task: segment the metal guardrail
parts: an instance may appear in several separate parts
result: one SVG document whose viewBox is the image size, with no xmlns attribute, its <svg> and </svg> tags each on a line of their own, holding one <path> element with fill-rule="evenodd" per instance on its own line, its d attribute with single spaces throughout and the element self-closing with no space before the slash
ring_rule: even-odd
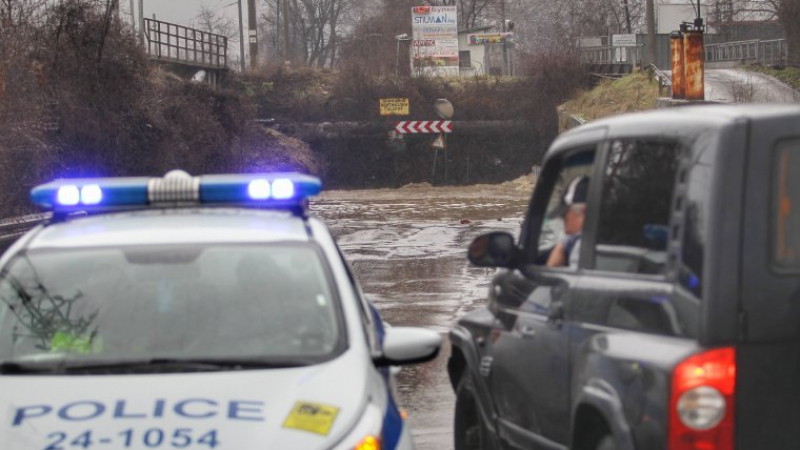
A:
<svg viewBox="0 0 800 450">
<path fill-rule="evenodd" d="M 788 43 L 786 39 L 780 39 L 776 40 L 769 40 L 761 41 L 759 47 L 759 63 L 763 65 L 785 65 L 788 60 Z"/>
<path fill-rule="evenodd" d="M 580 60 L 581 64 L 629 64 L 638 65 L 642 60 L 642 53 L 643 45 L 635 46 L 612 46 L 590 47 L 583 47 L 579 48 Z"/>
<path fill-rule="evenodd" d="M 153 19 L 145 19 L 145 27 L 148 53 L 154 59 L 216 69 L 225 69 L 227 64 L 227 37 L 224 36 Z"/>
<path fill-rule="evenodd" d="M 706 62 L 723 62 L 732 61 L 758 63 L 764 65 L 776 65 L 785 64 L 788 58 L 788 45 L 786 39 L 780 39 L 776 40 L 754 40 L 727 42 L 723 43 L 705 45 L 705 58 Z"/>
<path fill-rule="evenodd" d="M 672 85 L 671 76 L 669 76 L 658 68 L 656 65 L 651 63 L 649 66 L 653 72 L 653 75 L 659 85 L 659 97 L 672 96 Z"/>
<path fill-rule="evenodd" d="M 25 233 L 49 218 L 51 214 L 37 214 L 18 217 L 2 220 L 0 220 L 0 254 L 15 241 Z"/>
</svg>

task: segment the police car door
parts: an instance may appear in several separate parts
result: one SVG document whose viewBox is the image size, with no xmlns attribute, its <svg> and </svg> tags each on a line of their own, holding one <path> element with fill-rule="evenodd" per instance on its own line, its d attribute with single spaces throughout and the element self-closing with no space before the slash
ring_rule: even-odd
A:
<svg viewBox="0 0 800 450">
<path fill-rule="evenodd" d="M 563 226 L 560 218 L 544 219 L 547 213 L 558 206 L 564 190 L 574 178 L 592 173 L 595 149 L 590 145 L 571 149 L 547 160 L 536 189 L 522 237 L 523 250 L 530 260 L 518 269 L 507 272 L 493 280 L 493 307 L 499 322 L 489 340 L 489 360 L 484 359 L 484 376 L 488 375 L 490 388 L 498 414 L 497 430 L 502 440 L 512 448 L 551 448 L 554 443 L 565 444 L 569 429 L 569 331 L 563 327 L 563 314 L 572 289 L 577 284 L 578 272 L 572 267 L 545 267 L 544 263 L 552 247 L 562 238 Z M 531 246 L 542 247 L 542 252 L 531 251 Z"/>
</svg>

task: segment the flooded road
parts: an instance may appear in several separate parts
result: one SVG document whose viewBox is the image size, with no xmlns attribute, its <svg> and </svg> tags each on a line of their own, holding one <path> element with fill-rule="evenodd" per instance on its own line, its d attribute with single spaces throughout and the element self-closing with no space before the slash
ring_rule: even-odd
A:
<svg viewBox="0 0 800 450">
<path fill-rule="evenodd" d="M 445 334 L 461 315 L 485 304 L 487 285 L 496 270 L 471 267 L 466 259 L 466 248 L 475 236 L 488 231 L 505 230 L 517 236 L 533 186 L 528 177 L 499 185 L 481 185 L 466 187 L 431 187 L 425 184 L 393 189 L 324 192 L 311 206 L 312 213 L 321 217 L 328 223 L 356 273 L 367 296 L 377 307 L 386 321 L 395 326 L 421 326 Z M 454 396 L 447 377 L 446 366 L 450 350 L 446 340 L 439 357 L 431 363 L 404 368 L 399 378 L 400 404 L 409 414 L 417 450 L 444 450 L 454 448 L 452 439 Z"/>
</svg>

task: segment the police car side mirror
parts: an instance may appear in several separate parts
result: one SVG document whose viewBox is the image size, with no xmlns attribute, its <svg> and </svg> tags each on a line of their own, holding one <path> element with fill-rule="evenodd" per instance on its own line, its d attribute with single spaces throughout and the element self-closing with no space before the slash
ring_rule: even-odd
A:
<svg viewBox="0 0 800 450">
<path fill-rule="evenodd" d="M 498 267 L 511 268 L 515 267 L 520 259 L 521 251 L 516 245 L 513 236 L 507 232 L 492 232 L 480 236 L 474 240 L 469 247 L 468 254 L 469 261 L 473 264 L 480 267 Z"/>
<path fill-rule="evenodd" d="M 394 366 L 420 363 L 432 360 L 437 356 L 442 343 L 442 339 L 439 333 L 433 331 L 420 328 L 398 327 L 386 328 L 383 343 L 383 351 L 381 356 L 375 360 L 377 366 Z"/>
</svg>

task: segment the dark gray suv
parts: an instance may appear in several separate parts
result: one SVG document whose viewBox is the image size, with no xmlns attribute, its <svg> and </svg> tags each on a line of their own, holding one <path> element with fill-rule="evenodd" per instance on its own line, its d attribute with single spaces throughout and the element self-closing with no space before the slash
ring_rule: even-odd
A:
<svg viewBox="0 0 800 450">
<path fill-rule="evenodd" d="M 488 306 L 464 315 L 450 333 L 453 349 L 447 370 L 456 393 L 455 449 L 697 449 L 797 449 L 800 442 L 800 105 L 696 106 L 621 116 L 596 122 L 562 134 L 548 152 L 518 241 L 505 232 L 490 233 L 476 238 L 468 252 L 473 265 L 502 268 L 491 283 Z M 567 209 L 582 214 L 579 231 L 566 240 Z M 589 179 L 584 199 L 577 203 L 569 191 L 577 178 Z"/>
</svg>

